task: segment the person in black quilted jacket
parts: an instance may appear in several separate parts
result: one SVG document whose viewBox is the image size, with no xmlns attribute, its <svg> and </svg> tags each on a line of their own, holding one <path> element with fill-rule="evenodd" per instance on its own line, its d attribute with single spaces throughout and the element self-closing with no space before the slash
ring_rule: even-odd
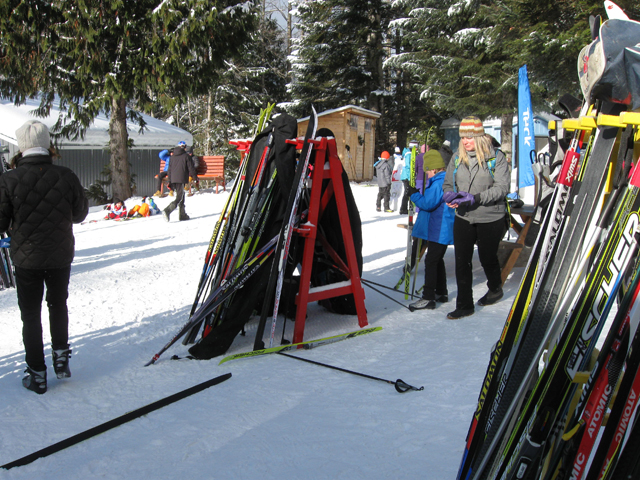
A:
<svg viewBox="0 0 640 480">
<path fill-rule="evenodd" d="M 22 381 L 26 388 L 40 394 L 47 391 L 46 369 L 41 320 L 41 307 L 45 285 L 53 353 L 53 365 L 57 378 L 70 377 L 69 358 L 71 352 L 68 340 L 68 314 L 67 303 L 71 264 L 74 258 L 75 246 L 72 223 L 80 223 L 88 214 L 88 203 L 78 177 L 68 168 L 53 164 L 49 129 L 39 121 L 29 120 L 15 132 L 20 153 L 16 160 L 14 169 L 0 176 L 0 232 L 8 232 L 13 262 L 15 266 L 17 296 L 23 324 L 23 340 L 26 354 L 27 374 Z"/>
<path fill-rule="evenodd" d="M 179 212 L 179 220 L 184 221 L 190 219 L 185 210 L 185 198 L 184 185 L 190 182 L 190 176 L 199 186 L 199 182 L 194 164 L 190 156 L 185 150 L 187 142 L 181 141 L 174 149 L 168 169 L 168 175 L 171 189 L 175 191 L 176 196 L 174 201 L 169 204 L 163 211 L 163 215 L 166 221 L 169 222 L 171 213 L 178 207 Z"/>
</svg>

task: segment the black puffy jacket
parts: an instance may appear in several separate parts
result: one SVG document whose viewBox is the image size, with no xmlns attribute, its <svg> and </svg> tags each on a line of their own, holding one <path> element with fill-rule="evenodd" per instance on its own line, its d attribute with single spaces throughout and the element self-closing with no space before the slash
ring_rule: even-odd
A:
<svg viewBox="0 0 640 480">
<path fill-rule="evenodd" d="M 181 147 L 175 147 L 170 162 L 168 170 L 169 182 L 173 184 L 188 183 L 190 175 L 194 181 L 197 179 L 197 173 L 190 155 Z"/>
<path fill-rule="evenodd" d="M 31 269 L 64 268 L 73 262 L 75 241 L 73 234 L 73 223 L 78 223 L 85 219 L 88 212 L 88 203 L 78 177 L 68 168 L 53 164 L 50 155 L 34 155 L 21 158 L 16 169 L 0 175 L 0 232 L 8 232 L 11 237 L 11 251 L 14 264 L 18 267 Z"/>
</svg>

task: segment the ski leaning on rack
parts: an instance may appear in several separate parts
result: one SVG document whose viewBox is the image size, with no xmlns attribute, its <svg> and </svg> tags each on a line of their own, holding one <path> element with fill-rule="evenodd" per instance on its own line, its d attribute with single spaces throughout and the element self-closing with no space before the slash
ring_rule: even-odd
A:
<svg viewBox="0 0 640 480">
<path fill-rule="evenodd" d="M 631 287 L 626 293 L 619 307 L 607 337 L 588 380 L 582 392 L 573 417 L 566 427 L 567 432 L 562 438 L 562 442 L 554 448 L 555 454 L 550 460 L 547 471 L 559 480 L 571 477 L 576 479 L 585 478 L 584 460 L 590 457 L 598 441 L 605 445 L 611 445 L 613 438 L 607 438 L 607 432 L 598 440 L 598 435 L 608 407 L 621 375 L 625 358 L 629 351 L 630 335 L 633 335 L 630 314 L 632 310 L 638 306 L 637 302 L 640 284 L 640 272 L 637 268 Z M 612 426 L 618 427 L 614 414 L 608 418 Z M 593 459 L 592 465 L 602 464 L 602 460 Z M 632 366 L 628 364 L 628 371 L 633 371 Z M 623 393 L 619 391 L 620 399 L 624 398 Z M 607 465 L 611 464 L 611 459 L 607 459 Z M 594 473 L 598 470 L 594 468 Z"/>
<path fill-rule="evenodd" d="M 265 298 L 274 298 L 274 306 L 272 316 L 272 324 L 270 332 L 270 347 L 273 347 L 273 342 L 281 292 L 294 225 L 297 220 L 296 216 L 306 176 L 313 147 L 312 141 L 314 140 L 317 127 L 317 113 L 312 107 L 312 114 L 309 118 L 308 125 L 294 177 L 292 190 L 289 195 L 285 212 L 285 220 L 282 225 L 278 238 L 274 260 L 271 269 L 265 294 Z M 260 350 L 264 348 L 263 336 L 270 305 L 270 301 L 264 301 L 254 343 L 254 350 Z"/>
<path fill-rule="evenodd" d="M 631 188 L 624 197 L 615 217 L 607 240 L 601 247 L 581 294 L 578 299 L 553 350 L 543 372 L 529 396 L 506 445 L 499 456 L 490 478 L 520 478 L 531 469 L 531 475 L 538 471 L 544 447 L 553 434 L 557 419 L 561 419 L 565 404 L 571 400 L 574 388 L 572 384 L 575 375 L 585 368 L 609 312 L 615 300 L 618 289 L 632 259 L 637 251 L 637 242 L 634 237 L 639 223 L 640 203 L 637 186 L 640 186 L 640 178 L 636 178 L 637 185 Z"/>
<path fill-rule="evenodd" d="M 493 394 L 480 400 L 483 404 L 476 415 L 483 422 L 472 423 L 469 435 L 468 446 L 458 478 L 486 478 L 487 471 L 482 472 L 491 462 L 503 437 L 507 432 L 512 415 L 517 409 L 535 372 L 533 366 L 542 353 L 545 341 L 545 335 L 567 284 L 567 280 L 584 247 L 583 242 L 587 231 L 594 227 L 599 214 L 599 206 L 604 192 L 605 176 L 618 129 L 614 127 L 598 127 L 592 144 L 584 156 L 578 173 L 576 159 L 565 158 L 573 168 L 561 174 L 572 178 L 578 175 L 569 191 L 556 185 L 554 208 L 548 211 L 545 220 L 553 227 L 544 232 L 549 242 L 544 242 L 536 267 L 538 281 L 531 285 L 521 285 L 521 290 L 531 289 L 530 295 L 519 295 L 507 321 L 510 328 L 516 328 L 510 345 L 501 346 L 504 353 L 498 360 L 494 357 L 489 368 L 491 379 L 485 382 L 481 396 L 486 392 Z M 525 278 L 530 282 L 531 276 L 526 273 Z M 545 240 L 539 236 L 537 242 Z"/>
<path fill-rule="evenodd" d="M 604 412 L 603 406 L 607 404 L 620 372 L 627 351 L 621 344 L 628 345 L 630 323 L 625 313 L 635 301 L 635 292 L 638 281 L 637 268 L 635 278 L 623 297 L 600 354 L 596 363 L 575 407 L 567 400 L 574 398 L 578 385 L 572 385 L 557 420 L 557 427 L 547 441 L 544 463 L 545 470 L 549 476 L 556 471 L 558 480 L 567 472 L 566 467 L 570 462 L 569 458 L 577 454 L 580 458 L 584 452 L 592 448 L 597 430 L 594 426 L 597 419 Z M 613 192 L 609 196 L 605 209 L 592 236 L 599 238 L 607 231 L 614 210 L 620 207 L 620 200 L 624 195 L 628 195 L 630 174 L 633 164 L 633 128 L 627 127 L 621 137 L 616 165 L 617 173 Z M 619 270 L 623 267 L 619 258 L 615 265 Z M 597 244 L 590 240 L 588 244 L 594 244 L 594 250 L 598 250 Z M 577 269 L 582 270 L 587 257 Z M 613 279 L 608 285 L 613 289 L 615 285 Z M 584 285 L 583 279 L 579 278 L 577 284 Z M 605 122 L 605 117 L 599 117 L 599 122 Z M 636 177 L 632 177 L 630 181 L 637 183 Z M 591 424 L 588 430 L 584 428 L 587 423 Z M 575 478 L 582 478 L 581 474 L 577 473 Z M 561 435 L 565 423 L 565 434 Z M 597 329 L 592 336 L 597 337 Z M 590 343 L 596 343 L 594 338 Z M 633 235 L 627 232 L 626 236 Z M 635 242 L 639 241 L 636 235 Z M 556 343 L 552 338 L 551 343 Z"/>
<path fill-rule="evenodd" d="M 405 265 L 403 275 L 398 283 L 397 288 L 404 283 L 405 300 L 409 299 L 410 282 L 412 269 L 412 257 L 413 249 L 412 236 L 413 224 L 414 226 L 413 218 L 415 211 L 415 207 L 412 201 L 409 198 L 408 205 L 407 243 Z M 411 149 L 410 160 L 410 186 L 415 188 L 417 175 L 416 160 L 418 143 L 413 140 L 410 144 Z M 415 261 L 417 262 L 418 251 L 416 253 L 416 257 Z"/>
<path fill-rule="evenodd" d="M 571 146 L 566 152 L 551 201 L 529 259 L 525 272 L 515 299 L 507 317 L 502 333 L 494 350 L 483 384 L 476 411 L 472 420 L 467 440 L 467 444 L 458 475 L 459 479 L 467 478 L 471 471 L 471 467 L 483 455 L 494 434 L 490 429 L 495 418 L 492 406 L 502 399 L 501 393 L 509 376 L 517 349 L 518 341 L 526 324 L 530 304 L 540 284 L 536 279 L 540 278 L 550 260 L 564 223 L 567 206 L 573 203 L 576 193 L 572 188 L 579 168 L 580 148 L 583 131 L 576 131 Z"/>
<path fill-rule="evenodd" d="M 227 373 L 187 389 L 123 415 L 73 436 L 26 456 L 14 461 L 1 466 L 0 468 L 8 470 L 12 468 L 26 465 L 36 460 L 58 452 L 93 437 L 103 433 L 116 427 L 166 406 L 225 381 L 231 377 L 232 373 Z"/>
<path fill-rule="evenodd" d="M 258 252 L 253 257 L 249 259 L 228 278 L 225 283 L 212 292 L 207 299 L 187 322 L 174 336 L 145 366 L 148 366 L 155 363 L 163 353 L 167 350 L 178 340 L 189 331 L 197 327 L 220 305 L 243 286 L 246 281 L 267 261 L 274 250 L 276 242 L 275 237 Z"/>
<path fill-rule="evenodd" d="M 0 290 L 6 288 L 15 287 L 15 278 L 14 278 L 12 262 L 9 249 L 10 242 L 10 238 L 3 233 L 0 233 Z M 3 156 L 0 153 L 0 176 L 7 170 Z"/>
<path fill-rule="evenodd" d="M 249 161 L 252 156 L 253 144 L 268 123 L 274 104 L 269 104 L 265 109 L 261 109 L 260 115 L 254 131 L 253 141 L 238 141 L 229 143 L 237 146 L 238 150 L 243 152 L 240 165 L 231 191 L 215 226 L 205 257 L 204 264 L 196 294 L 189 316 L 193 316 L 199 305 L 202 298 L 207 298 L 208 292 L 219 287 L 226 277 L 230 274 L 229 270 L 233 265 L 229 260 L 230 249 L 238 240 L 238 234 L 243 231 L 239 226 L 241 222 L 247 222 L 242 214 L 246 206 L 244 193 L 248 190 L 251 194 L 260 187 L 258 175 L 252 176 L 250 185 L 245 186 L 248 170 Z M 183 344 L 190 344 L 195 342 L 200 322 L 198 328 L 194 328 L 185 335 Z M 241 258 L 236 257 L 236 268 L 245 260 L 245 255 Z M 263 161 L 268 155 L 268 147 L 261 153 Z M 258 169 L 262 175 L 263 169 Z"/>
</svg>

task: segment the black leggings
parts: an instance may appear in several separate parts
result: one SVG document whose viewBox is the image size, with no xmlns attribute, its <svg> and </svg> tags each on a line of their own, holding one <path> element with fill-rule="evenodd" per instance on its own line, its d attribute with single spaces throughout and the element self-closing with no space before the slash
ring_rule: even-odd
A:
<svg viewBox="0 0 640 480">
<path fill-rule="evenodd" d="M 475 243 L 478 247 L 478 255 L 487 279 L 487 285 L 490 290 L 494 291 L 502 285 L 500 266 L 497 253 L 500 242 L 504 235 L 506 226 L 504 218 L 488 223 L 480 223 L 472 224 L 456 216 L 454 223 L 454 237 L 455 257 L 456 279 L 458 291 L 456 305 L 458 309 L 474 309 L 473 290 L 473 271 L 472 260 Z"/>
<path fill-rule="evenodd" d="M 444 258 L 448 245 L 441 244 L 433 241 L 429 241 L 425 257 L 425 281 L 422 298 L 428 300 L 436 300 L 436 296 L 448 295 L 446 271 L 445 267 Z"/>
<path fill-rule="evenodd" d="M 52 350 L 69 349 L 68 338 L 68 311 L 67 307 L 68 289 L 71 266 L 58 269 L 46 269 L 40 270 L 15 267 L 17 296 L 23 324 L 23 341 L 25 348 L 27 366 L 36 371 L 42 371 L 46 369 L 44 353 L 43 334 L 41 319 L 41 309 L 45 284 L 46 286 L 46 298 L 49 314 L 49 323 L 52 342 Z"/>
</svg>

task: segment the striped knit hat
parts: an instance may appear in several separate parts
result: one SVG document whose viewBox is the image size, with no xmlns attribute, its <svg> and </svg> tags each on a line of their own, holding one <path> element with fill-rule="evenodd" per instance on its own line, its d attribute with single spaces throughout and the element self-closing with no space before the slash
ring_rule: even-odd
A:
<svg viewBox="0 0 640 480">
<path fill-rule="evenodd" d="M 473 116 L 469 116 L 464 118 L 461 122 L 459 128 L 459 134 L 461 138 L 470 137 L 479 137 L 485 135 L 483 124 L 481 120 L 477 117 Z"/>
</svg>

